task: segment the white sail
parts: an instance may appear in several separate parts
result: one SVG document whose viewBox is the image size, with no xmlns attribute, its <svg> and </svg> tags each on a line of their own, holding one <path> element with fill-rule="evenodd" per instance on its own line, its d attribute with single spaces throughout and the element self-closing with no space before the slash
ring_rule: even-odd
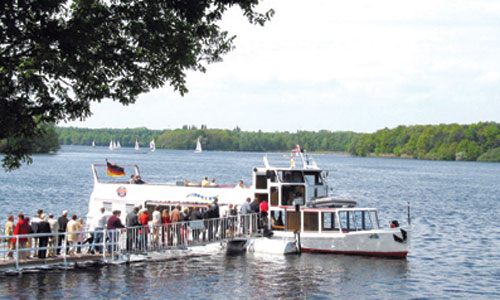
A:
<svg viewBox="0 0 500 300">
<path fill-rule="evenodd" d="M 116 147 L 117 149 L 121 148 L 121 145 L 119 141 L 117 141 Z"/>
<path fill-rule="evenodd" d="M 93 140 L 92 143 L 92 147 L 95 147 L 95 140 Z"/>
<path fill-rule="evenodd" d="M 200 141 L 200 139 L 198 138 L 196 146 L 195 153 L 198 153 L 202 152 L 202 147 Z"/>
<path fill-rule="evenodd" d="M 154 139 L 152 139 L 150 143 L 150 147 L 152 153 L 153 152 L 156 150 L 155 143 Z"/>
<path fill-rule="evenodd" d="M 135 147 L 134 148 L 136 151 L 140 149 L 139 144 L 137 139 L 136 137 L 135 143 Z"/>
<path fill-rule="evenodd" d="M 109 150 L 114 150 L 114 144 L 112 140 L 111 139 L 109 146 Z"/>
</svg>

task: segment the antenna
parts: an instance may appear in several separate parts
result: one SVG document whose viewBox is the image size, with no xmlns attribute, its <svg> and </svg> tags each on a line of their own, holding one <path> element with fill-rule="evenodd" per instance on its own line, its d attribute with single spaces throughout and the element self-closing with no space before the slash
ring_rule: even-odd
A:
<svg viewBox="0 0 500 300">
<path fill-rule="evenodd" d="M 407 207 L 408 219 L 408 224 L 411 225 L 411 220 L 410 207 L 410 203 L 408 200 L 407 204 L 408 203 Z"/>
</svg>

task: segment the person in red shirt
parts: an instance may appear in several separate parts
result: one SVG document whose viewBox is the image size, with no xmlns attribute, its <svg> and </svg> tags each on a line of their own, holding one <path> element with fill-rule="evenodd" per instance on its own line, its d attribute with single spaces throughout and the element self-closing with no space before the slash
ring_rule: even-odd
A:
<svg viewBox="0 0 500 300">
<path fill-rule="evenodd" d="M 148 244 L 149 222 L 150 218 L 148 214 L 146 209 L 142 209 L 139 214 L 138 221 L 140 226 L 141 224 L 143 229 L 139 229 L 140 243 L 140 248 L 142 249 L 146 249 L 148 248 Z"/>
<path fill-rule="evenodd" d="M 261 223 L 261 227 L 263 228 L 267 228 L 268 220 L 267 215 L 268 217 L 268 202 L 264 200 L 265 201 L 261 201 L 259 207 L 260 211 Z"/>
<path fill-rule="evenodd" d="M 24 216 L 21 212 L 18 216 L 18 221 L 15 227 L 13 234 L 14 236 L 19 235 L 29 234 L 30 228 L 30 227 L 29 223 L 25 220 Z M 15 237 L 11 239 L 14 246 L 16 245 L 16 240 L 19 239 L 19 249 L 25 249 L 28 241 L 28 237 L 21 237 L 17 238 Z M 19 257 L 19 259 L 23 259 L 27 257 L 29 252 L 23 251 L 18 253 Z"/>
<path fill-rule="evenodd" d="M 171 222 L 168 210 L 163 208 L 161 216 L 162 222 L 162 242 L 164 246 L 168 243 L 170 246 L 170 227 L 167 225 Z"/>
</svg>

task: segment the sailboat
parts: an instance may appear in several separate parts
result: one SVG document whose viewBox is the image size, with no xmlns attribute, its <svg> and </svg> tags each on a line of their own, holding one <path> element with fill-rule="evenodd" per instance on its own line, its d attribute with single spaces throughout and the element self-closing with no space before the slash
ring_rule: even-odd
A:
<svg viewBox="0 0 500 300">
<path fill-rule="evenodd" d="M 195 151 L 193 152 L 197 153 L 201 153 L 202 151 L 202 147 L 200 141 L 200 139 L 198 138 Z"/>
<path fill-rule="evenodd" d="M 109 146 L 109 150 L 114 150 L 115 146 L 113 141 L 111 139 Z"/>
<path fill-rule="evenodd" d="M 154 139 L 152 139 L 151 143 L 150 141 L 150 146 L 151 152 L 154 152 L 156 150 L 155 143 Z"/>
<path fill-rule="evenodd" d="M 95 147 L 95 140 L 93 140 L 92 143 L 92 147 Z"/>
<path fill-rule="evenodd" d="M 116 146 L 117 149 L 120 149 L 121 147 L 121 145 L 119 141 L 117 141 Z"/>
<path fill-rule="evenodd" d="M 135 141 L 135 145 L 134 149 L 137 151 L 141 150 L 140 149 L 139 144 L 137 139 L 137 137 Z"/>
</svg>

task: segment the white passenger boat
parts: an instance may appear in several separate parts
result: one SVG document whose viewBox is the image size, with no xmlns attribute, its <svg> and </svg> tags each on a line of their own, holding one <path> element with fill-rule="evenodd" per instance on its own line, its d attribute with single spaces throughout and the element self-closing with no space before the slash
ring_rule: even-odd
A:
<svg viewBox="0 0 500 300">
<path fill-rule="evenodd" d="M 268 242 L 262 239 L 238 244 L 251 246 L 247 248 L 256 252 L 276 252 L 284 254 L 292 252 L 296 237 L 300 238 L 298 245 L 304 252 L 332 253 L 392 257 L 406 257 L 410 246 L 410 226 L 381 229 L 376 208 L 358 208 L 355 201 L 328 197 L 327 172 L 322 172 L 313 159 L 307 157 L 299 150 L 298 155 L 302 161 L 302 167 L 298 168 L 292 160 L 289 167 L 275 167 L 270 165 L 266 156 L 264 160 L 264 167 L 252 168 L 252 185 L 244 188 L 229 186 L 204 187 L 184 181 L 178 181 L 174 184 L 149 183 L 145 184 L 129 184 L 128 181 L 116 182 L 103 181 L 98 173 L 98 167 L 105 167 L 105 164 L 92 164 L 94 178 L 94 189 L 90 197 L 88 221 L 99 216 L 99 208 L 104 207 L 109 211 L 118 209 L 127 213 L 137 205 L 141 205 L 152 211 L 154 205 L 171 210 L 174 205 L 207 207 L 217 196 L 222 216 L 227 212 L 229 204 L 237 204 L 240 208 L 247 198 L 256 199 L 260 202 L 267 201 L 269 205 L 269 213 L 266 232 L 273 232 Z M 121 165 L 132 170 L 139 176 L 139 168 L 135 165 Z"/>
</svg>

